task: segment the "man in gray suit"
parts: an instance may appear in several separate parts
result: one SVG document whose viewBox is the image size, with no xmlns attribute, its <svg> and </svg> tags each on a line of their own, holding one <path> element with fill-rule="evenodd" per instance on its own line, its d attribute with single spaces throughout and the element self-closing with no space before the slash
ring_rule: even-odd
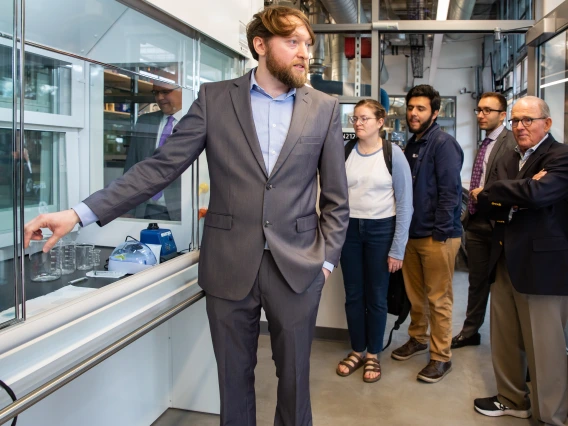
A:
<svg viewBox="0 0 568 426">
<path fill-rule="evenodd" d="M 467 209 L 462 221 L 466 233 L 465 237 L 469 271 L 469 287 L 468 302 L 465 321 L 461 332 L 452 339 L 452 349 L 480 344 L 480 337 L 479 330 L 484 321 L 490 290 L 489 262 L 491 246 L 491 237 L 494 226 L 484 214 L 477 213 L 476 196 L 480 192 L 495 179 L 491 172 L 495 167 L 500 157 L 506 152 L 513 150 L 516 145 L 513 133 L 504 127 L 503 121 L 506 117 L 507 103 L 503 95 L 493 92 L 485 92 L 481 97 L 475 111 L 480 129 L 485 130 L 486 137 L 479 150 L 473 166 L 469 190 L 470 196 Z"/>
<path fill-rule="evenodd" d="M 41 227 L 50 228 L 54 234 L 43 250 L 48 250 L 77 223 L 95 220 L 104 225 L 152 196 L 178 177 L 206 149 L 211 183 L 209 209 L 206 216 L 199 268 L 199 283 L 207 294 L 206 302 L 219 376 L 222 425 L 252 426 L 256 424 L 254 379 L 261 307 L 266 311 L 278 383 L 278 397 L 274 424 L 280 426 L 311 426 L 312 420 L 309 387 L 309 357 L 319 302 L 324 283 L 339 259 L 349 220 L 347 183 L 344 164 L 344 152 L 338 101 L 305 85 L 308 66 L 308 47 L 315 38 L 306 17 L 298 10 L 282 7 L 269 7 L 254 16 L 246 30 L 250 49 L 259 67 L 236 80 L 202 85 L 198 98 L 167 141 L 151 158 L 137 164 L 127 173 L 71 210 L 37 217 L 25 226 L 25 243 L 41 237 Z M 319 176 L 319 217 L 315 211 Z"/>
<path fill-rule="evenodd" d="M 181 117 L 182 99 L 182 92 L 181 88 L 157 81 L 153 86 L 152 93 L 160 110 L 139 116 L 128 148 L 126 161 L 124 169 L 125 173 L 137 163 L 153 155 L 156 149 L 165 143 Z M 181 221 L 181 179 L 178 178 L 167 187 L 136 207 L 128 214 L 138 218 L 143 218 L 157 220 L 166 220 Z"/>
</svg>

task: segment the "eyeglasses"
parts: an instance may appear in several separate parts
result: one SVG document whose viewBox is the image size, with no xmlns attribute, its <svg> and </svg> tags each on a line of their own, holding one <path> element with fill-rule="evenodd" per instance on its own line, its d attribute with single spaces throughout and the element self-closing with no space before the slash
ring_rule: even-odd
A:
<svg viewBox="0 0 568 426">
<path fill-rule="evenodd" d="M 547 118 L 548 117 L 533 118 L 529 117 L 525 117 L 521 119 L 512 119 L 508 120 L 509 124 L 513 127 L 518 127 L 519 122 L 521 122 L 525 128 L 530 127 L 533 121 L 538 120 L 546 120 Z"/>
<path fill-rule="evenodd" d="M 170 94 L 174 89 L 170 89 L 168 90 L 152 90 L 152 93 L 155 97 L 161 94 L 161 95 L 166 96 Z"/>
<path fill-rule="evenodd" d="M 364 116 L 360 117 L 356 116 L 350 116 L 349 118 L 349 122 L 352 124 L 356 124 L 359 120 L 362 124 L 366 124 L 367 121 L 371 119 L 378 119 L 375 117 L 368 117 Z"/>
<path fill-rule="evenodd" d="M 498 110 L 487 108 L 483 108 L 481 109 L 475 109 L 473 110 L 476 115 L 478 115 L 481 111 L 484 115 L 488 115 L 492 112 L 505 112 L 502 110 Z"/>
</svg>

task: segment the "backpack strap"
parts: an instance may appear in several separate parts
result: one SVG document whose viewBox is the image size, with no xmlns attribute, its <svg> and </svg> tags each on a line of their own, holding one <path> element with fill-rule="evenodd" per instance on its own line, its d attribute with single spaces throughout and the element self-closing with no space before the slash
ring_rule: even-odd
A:
<svg viewBox="0 0 568 426">
<path fill-rule="evenodd" d="M 383 139 L 383 153 L 386 165 L 388 170 L 392 177 L 392 142 L 387 140 Z"/>
<path fill-rule="evenodd" d="M 350 140 L 346 143 L 344 147 L 345 153 L 345 160 L 346 162 L 350 154 L 358 140 L 357 138 Z"/>
</svg>

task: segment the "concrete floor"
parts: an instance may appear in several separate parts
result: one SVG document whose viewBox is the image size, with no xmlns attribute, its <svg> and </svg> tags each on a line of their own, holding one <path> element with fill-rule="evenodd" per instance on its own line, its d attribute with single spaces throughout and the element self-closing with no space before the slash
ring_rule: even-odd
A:
<svg viewBox="0 0 568 426">
<path fill-rule="evenodd" d="M 311 394 L 314 426 L 344 426 L 348 425 L 367 426 L 385 425 L 400 426 L 467 426 L 480 425 L 503 426 L 526 426 L 539 424 L 535 419 L 523 420 L 510 417 L 490 418 L 476 413 L 473 408 L 473 398 L 496 395 L 489 342 L 488 314 L 481 330 L 482 344 L 476 347 L 466 347 L 453 351 L 453 370 L 441 381 L 433 385 L 416 381 L 416 374 L 428 363 L 428 354 L 423 354 L 402 362 L 390 359 L 390 352 L 407 341 L 408 318 L 403 327 L 395 333 L 392 344 L 381 358 L 383 378 L 375 384 L 367 384 L 362 381 L 362 369 L 346 379 L 335 374 L 336 364 L 350 351 L 348 343 L 314 341 L 311 359 Z M 257 426 L 269 426 L 273 424 L 277 385 L 268 336 L 261 336 L 259 341 L 258 362 L 256 373 Z M 151 426 L 219 426 L 219 416 L 169 409 Z M 457 271 L 454 278 L 454 335 L 460 330 L 464 319 L 467 300 L 467 272 Z M 392 326 L 395 318 L 389 314 L 388 331 Z"/>
</svg>

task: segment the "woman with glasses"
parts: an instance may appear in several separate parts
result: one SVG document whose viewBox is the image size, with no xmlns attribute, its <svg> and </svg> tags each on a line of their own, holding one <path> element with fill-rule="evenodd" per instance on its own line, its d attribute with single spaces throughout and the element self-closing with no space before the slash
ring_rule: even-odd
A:
<svg viewBox="0 0 568 426">
<path fill-rule="evenodd" d="M 336 371 L 338 375 L 345 377 L 364 365 L 363 380 L 369 384 L 381 379 L 381 369 L 378 354 L 383 350 L 383 340 L 387 316 L 387 296 L 390 273 L 401 269 L 412 213 L 412 182 L 410 169 L 402 150 L 392 143 L 392 175 L 382 146 L 387 143 L 380 136 L 386 114 L 384 107 L 376 100 L 362 100 L 356 104 L 353 115 L 350 120 L 354 127 L 357 139 L 354 147 L 346 159 L 346 168 L 349 191 L 350 219 L 346 239 L 340 259 L 346 294 L 345 306 L 352 351 L 339 364 Z"/>
</svg>

